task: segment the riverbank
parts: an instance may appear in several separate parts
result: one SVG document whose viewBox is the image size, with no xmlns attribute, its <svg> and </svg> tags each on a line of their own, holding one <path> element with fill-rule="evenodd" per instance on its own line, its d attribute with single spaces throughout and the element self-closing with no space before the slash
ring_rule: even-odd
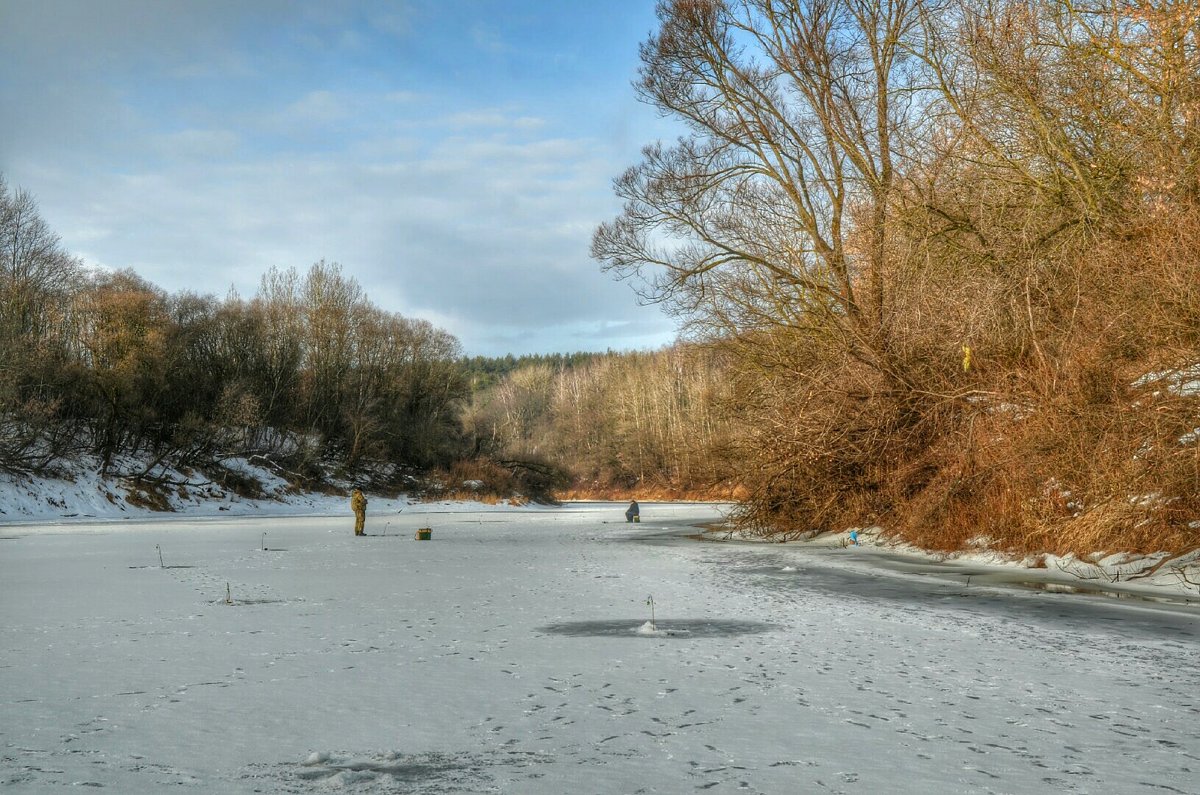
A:
<svg viewBox="0 0 1200 795">
<path fill-rule="evenodd" d="M 1068 594 L 1093 595 L 1116 599 L 1132 599 L 1191 608 L 1200 606 L 1200 550 L 1174 557 L 1164 553 L 1143 555 L 1096 553 L 1086 558 L 1045 554 L 1036 556 L 1008 556 L 990 549 L 947 553 L 923 550 L 888 537 L 880 528 L 854 528 L 857 545 L 852 540 L 851 531 L 823 533 L 782 544 L 771 544 L 752 536 L 742 536 L 720 527 L 710 527 L 694 537 L 713 542 L 788 547 L 826 553 L 826 557 L 835 564 L 945 579 L 969 587 L 1013 587 Z"/>
<path fill-rule="evenodd" d="M 257 484 L 258 498 L 247 497 L 217 483 L 190 479 L 182 473 L 167 473 L 171 479 L 189 484 L 164 491 L 163 502 L 149 503 L 119 477 L 101 477 L 90 462 L 80 462 L 67 479 L 35 479 L 0 476 L 0 526 L 36 526 L 42 533 L 93 522 L 148 523 L 218 517 L 350 516 L 347 497 L 335 489 L 325 493 L 299 491 L 276 473 L 239 459 L 228 465 Z M 946 578 L 977 586 L 989 584 L 1148 600 L 1167 600 L 1180 605 L 1193 605 L 1200 601 L 1200 550 L 1183 556 L 1110 554 L 1098 552 L 1086 558 L 1048 555 L 1015 557 L 984 549 L 951 553 L 930 552 L 898 542 L 877 528 L 856 528 L 858 546 L 851 545 L 850 531 L 823 533 L 810 538 L 788 542 L 787 546 L 818 550 L 845 550 L 858 565 Z M 371 496 L 368 513 L 373 524 L 405 513 L 514 510 L 521 506 L 502 501 L 489 505 L 470 500 L 421 501 L 402 494 L 392 497 Z M 722 525 L 723 513 L 705 534 L 710 539 L 774 546 L 756 537 L 739 535 Z M 684 504 L 644 502 L 644 523 L 653 523 L 656 505 Z M 595 504 L 593 500 L 571 500 L 564 505 Z M 611 507 L 617 516 L 624 507 L 620 501 Z M 530 509 L 553 511 L 551 506 L 534 506 Z"/>
</svg>

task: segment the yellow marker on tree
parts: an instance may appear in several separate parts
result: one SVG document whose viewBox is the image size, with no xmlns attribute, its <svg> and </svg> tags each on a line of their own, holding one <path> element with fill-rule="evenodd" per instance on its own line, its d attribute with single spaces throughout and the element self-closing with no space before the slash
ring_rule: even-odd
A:
<svg viewBox="0 0 1200 795">
<path fill-rule="evenodd" d="M 962 345 L 963 356 L 962 365 L 964 372 L 969 371 L 972 360 L 972 351 L 971 347 L 967 345 Z"/>
</svg>

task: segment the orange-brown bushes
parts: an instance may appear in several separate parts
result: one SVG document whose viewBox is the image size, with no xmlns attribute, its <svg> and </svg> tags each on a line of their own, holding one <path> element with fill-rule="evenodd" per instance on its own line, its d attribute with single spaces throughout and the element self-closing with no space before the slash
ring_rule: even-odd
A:
<svg viewBox="0 0 1200 795">
<path fill-rule="evenodd" d="M 558 465 L 532 457 L 527 456 L 519 458 L 495 459 L 480 457 L 455 462 L 448 470 L 432 474 L 423 490 L 424 497 L 431 499 L 468 499 L 494 503 L 502 499 L 524 501 L 551 502 L 556 499 L 556 492 L 568 483 L 566 474 Z"/>
<path fill-rule="evenodd" d="M 924 548 L 952 550 L 983 546 L 1016 554 L 1183 550 L 1200 546 L 1200 266 L 1200 212 L 1180 211 L 1101 242 L 1063 248 L 1050 263 L 1028 268 L 1016 290 L 991 271 L 959 267 L 916 269 L 895 293 L 886 367 L 856 359 L 832 342 L 774 334 L 768 347 L 761 339 L 741 342 L 735 405 L 748 499 L 739 517 L 745 527 L 782 538 L 872 522 Z"/>
<path fill-rule="evenodd" d="M 990 364 L 978 373 L 977 394 L 919 457 L 900 469 L 890 503 L 893 529 L 923 547 L 958 549 L 974 541 L 1012 552 L 1179 551 L 1200 545 L 1200 433 L 1200 283 L 1193 253 L 1200 247 L 1200 216 L 1187 210 L 1140 225 L 1137 232 L 1081 249 L 1062 268 L 1072 278 L 1051 298 L 1029 306 L 1024 355 L 994 356 L 982 345 L 980 360 Z"/>
<path fill-rule="evenodd" d="M 845 524 L 871 522 L 887 511 L 886 484 L 892 471 L 926 444 L 930 417 L 938 415 L 918 395 L 900 396 L 877 371 L 812 339 L 773 336 L 743 341 L 739 361 L 746 365 L 736 373 L 732 408 L 740 418 L 735 449 L 742 464 L 739 478 L 748 495 L 735 517 L 743 528 L 762 535 L 786 539 Z"/>
<path fill-rule="evenodd" d="M 518 484 L 512 473 L 495 462 L 484 458 L 457 461 L 447 470 L 431 474 L 423 492 L 427 497 L 437 499 L 467 499 L 490 502 L 514 496 L 518 493 Z"/>
</svg>

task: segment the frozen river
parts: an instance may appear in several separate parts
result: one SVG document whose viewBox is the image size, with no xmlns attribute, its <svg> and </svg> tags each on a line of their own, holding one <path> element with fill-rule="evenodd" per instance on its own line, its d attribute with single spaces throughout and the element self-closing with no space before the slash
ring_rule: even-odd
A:
<svg viewBox="0 0 1200 795">
<path fill-rule="evenodd" d="M 369 517 L 367 538 L 353 538 L 351 517 L 236 519 L 0 529 L 0 789 L 41 793 L 87 785 L 123 793 L 199 792 L 614 793 L 748 792 L 753 793 L 1200 793 L 1200 611 L 1132 602 L 976 585 L 864 565 L 872 551 L 697 542 L 669 536 L 720 517 L 714 505 L 643 505 L 642 525 L 621 522 L 623 506 L 586 504 L 553 509 L 404 513 Z M 412 540 L 418 526 L 434 528 L 429 543 Z"/>
</svg>

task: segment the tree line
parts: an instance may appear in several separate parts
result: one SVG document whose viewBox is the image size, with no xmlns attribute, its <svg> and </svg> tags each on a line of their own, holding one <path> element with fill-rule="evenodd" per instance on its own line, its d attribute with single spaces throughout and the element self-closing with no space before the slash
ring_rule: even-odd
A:
<svg viewBox="0 0 1200 795">
<path fill-rule="evenodd" d="M 102 468 L 149 479 L 160 462 L 180 467 L 212 465 L 232 455 L 257 455 L 284 463 L 295 474 L 314 477 L 331 461 L 338 472 L 388 478 L 401 470 L 441 466 L 458 453 L 461 437 L 458 407 L 468 391 L 457 340 L 431 324 L 380 310 L 368 301 L 361 287 L 335 264 L 320 261 L 306 271 L 271 269 L 254 297 L 169 294 L 130 271 L 91 271 L 67 252 L 39 214 L 32 195 L 0 183 L 0 468 L 13 473 L 48 472 L 62 459 L 91 453 Z M 122 457 L 135 457 L 141 470 L 130 474 Z"/>
<path fill-rule="evenodd" d="M 512 371 L 501 383 L 474 393 L 464 415 L 464 424 L 476 454 L 495 460 L 543 461 L 557 467 L 565 476 L 558 487 L 582 496 L 732 496 L 738 491 L 734 467 L 729 458 L 730 427 L 723 414 L 729 388 L 721 352 L 682 343 L 658 351 L 594 354 L 580 360 L 553 364 L 533 362 Z"/>
<path fill-rule="evenodd" d="M 0 182 L 0 470 L 20 474 L 55 474 L 63 461 L 94 455 L 99 470 L 149 484 L 169 485 L 167 473 L 194 470 L 252 490 L 223 461 L 251 457 L 310 487 L 331 475 L 383 488 L 453 490 L 464 481 L 481 482 L 490 493 L 548 498 L 571 489 L 634 491 L 648 483 L 665 493 L 679 493 L 721 480 L 707 453 L 721 426 L 713 400 L 722 390 L 713 354 L 681 347 L 655 353 L 585 353 L 466 358 L 456 338 L 428 324 L 373 307 L 359 284 L 334 263 L 318 262 L 305 271 L 275 268 L 264 274 L 254 297 L 169 294 L 129 270 L 91 270 L 69 253 L 40 216 L 33 196 Z"/>
<path fill-rule="evenodd" d="M 513 373 L 524 368 L 544 366 L 556 370 L 576 367 L 602 355 L 597 353 L 578 351 L 573 353 L 527 354 L 519 355 L 507 354 L 503 356 L 473 356 L 463 358 L 463 364 L 469 377 L 472 389 L 478 391 L 497 385 Z"/>
<path fill-rule="evenodd" d="M 614 184 L 624 210 L 593 235 L 593 254 L 613 273 L 645 284 L 646 297 L 675 309 L 693 334 L 724 351 L 732 395 L 727 405 L 748 494 L 740 518 L 746 527 L 788 535 L 876 521 L 930 547 L 987 546 L 1058 551 L 1193 548 L 1200 539 L 1200 457 L 1197 453 L 1200 335 L 1200 4 L 1192 1 L 1108 0 L 664 0 L 657 5 L 658 28 L 642 46 L 636 93 L 686 130 L 676 141 L 652 144 Z"/>
</svg>

